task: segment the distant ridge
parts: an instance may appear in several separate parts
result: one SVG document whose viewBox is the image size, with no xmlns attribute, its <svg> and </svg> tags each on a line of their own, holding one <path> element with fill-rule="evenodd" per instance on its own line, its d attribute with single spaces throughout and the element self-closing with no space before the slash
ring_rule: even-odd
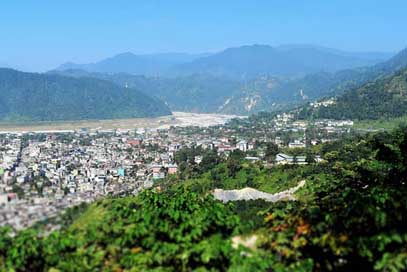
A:
<svg viewBox="0 0 407 272">
<path fill-rule="evenodd" d="M 68 70 L 84 70 L 89 72 L 112 73 L 126 73 L 144 75 L 159 75 L 165 72 L 174 65 L 191 61 L 202 56 L 208 56 L 208 54 L 196 54 L 198 55 L 179 53 L 165 53 L 153 54 L 137 55 L 130 52 L 125 52 L 103 60 L 94 63 L 84 64 L 78 64 L 70 62 L 61 65 L 55 69 L 59 71 Z"/>
<path fill-rule="evenodd" d="M 206 74 L 214 76 L 222 76 L 240 80 L 252 79 L 262 75 L 285 76 L 303 76 L 310 73 L 323 72 L 335 72 L 340 70 L 376 64 L 391 57 L 392 53 L 368 52 L 351 52 L 311 45 L 285 45 L 274 47 L 267 45 L 256 44 L 230 48 L 211 54 L 206 53 L 202 54 L 169 53 L 138 55 L 127 52 L 93 63 L 85 64 L 65 63 L 54 70 L 84 70 L 88 72 L 111 73 L 125 73 L 152 76 L 177 77 L 188 76 L 194 74 Z"/>
<path fill-rule="evenodd" d="M 263 75 L 284 76 L 303 76 L 310 73 L 323 72 L 335 72 L 340 70 L 372 65 L 384 60 L 391 56 L 390 54 L 376 55 L 374 59 L 368 52 L 364 55 L 361 53 L 347 53 L 343 51 L 307 45 L 307 46 L 296 45 L 276 47 L 272 47 L 268 45 L 248 45 L 240 47 L 230 48 L 210 56 L 197 59 L 189 63 L 179 65 L 173 68 L 173 72 L 178 75 L 198 73 L 204 73 L 220 76 L 226 76 L 238 79 L 249 79 Z"/>
</svg>

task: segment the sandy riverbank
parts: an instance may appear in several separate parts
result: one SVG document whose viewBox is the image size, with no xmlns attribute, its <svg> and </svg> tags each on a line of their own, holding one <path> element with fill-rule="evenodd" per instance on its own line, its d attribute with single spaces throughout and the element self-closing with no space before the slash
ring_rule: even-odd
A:
<svg viewBox="0 0 407 272">
<path fill-rule="evenodd" d="M 113 119 L 111 120 L 87 120 L 71 121 L 49 122 L 41 122 L 29 124 L 0 124 L 0 132 L 4 133 L 11 132 L 65 132 L 84 128 L 104 130 L 111 129 L 122 129 L 145 128 L 168 128 L 171 126 L 204 126 L 202 127 L 223 124 L 234 118 L 239 118 L 239 116 L 232 115 L 214 114 L 186 113 L 188 112 L 173 112 L 173 115 L 154 118 Z"/>
</svg>

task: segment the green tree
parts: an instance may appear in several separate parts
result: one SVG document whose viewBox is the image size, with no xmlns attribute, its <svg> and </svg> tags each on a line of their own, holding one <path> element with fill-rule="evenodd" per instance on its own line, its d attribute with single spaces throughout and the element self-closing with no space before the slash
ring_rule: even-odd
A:
<svg viewBox="0 0 407 272">
<path fill-rule="evenodd" d="M 266 144 L 265 156 L 267 160 L 267 161 L 271 162 L 274 161 L 276 156 L 279 152 L 279 146 L 274 143 L 270 142 Z"/>
</svg>

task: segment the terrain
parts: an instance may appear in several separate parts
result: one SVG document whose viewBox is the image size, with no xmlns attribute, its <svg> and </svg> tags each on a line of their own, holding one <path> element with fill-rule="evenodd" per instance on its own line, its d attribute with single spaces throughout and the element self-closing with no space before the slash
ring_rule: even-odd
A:
<svg viewBox="0 0 407 272">
<path fill-rule="evenodd" d="M 157 117 L 171 114 L 169 108 L 159 100 L 135 89 L 121 87 L 108 81 L 91 78 L 75 78 L 46 74 L 26 73 L 8 69 L 0 69 L 0 121 L 7 122 L 30 122 L 98 119 L 103 119 L 147 117 Z"/>
<path fill-rule="evenodd" d="M 21 123 L 11 122 L 0 122 L 0 133 L 22 132 L 35 132 L 39 133 L 72 131 L 84 128 L 100 130 L 106 130 L 121 129 L 128 130 L 138 128 L 167 128 L 173 126 L 207 126 L 224 124 L 224 123 L 233 118 L 243 118 L 235 115 L 207 114 L 188 113 L 180 112 L 173 112 L 172 115 L 150 118 L 117 119 L 95 120 L 60 121 L 54 122 L 25 122 Z"/>
<path fill-rule="evenodd" d="M 392 53 L 356 53 L 309 45 L 287 45 L 274 47 L 267 45 L 248 45 L 239 47 L 228 48 L 219 52 L 198 54 L 169 53 L 142 55 L 138 55 L 127 52 L 100 61 L 95 63 L 83 64 L 66 63 L 56 68 L 56 70 L 84 70 L 90 72 L 115 73 L 126 73 L 168 77 L 201 74 L 233 78 L 238 80 L 251 79 L 267 74 L 278 76 L 295 76 L 318 72 L 333 72 L 345 69 L 371 65 L 385 60 L 390 57 Z"/>
<path fill-rule="evenodd" d="M 111 81 L 121 86 L 127 86 L 141 90 L 162 100 L 174 111 L 205 112 L 247 115 L 263 111 L 278 111 L 290 109 L 307 102 L 327 96 L 338 95 L 348 89 L 357 87 L 380 76 L 390 75 L 400 69 L 407 66 L 407 59 L 406 50 L 402 51 L 396 55 L 375 53 L 352 53 L 312 46 L 296 45 L 276 47 L 254 45 L 228 49 L 224 51 L 173 66 L 169 69 L 172 73 L 158 73 L 154 76 L 129 73 L 125 71 L 108 73 L 102 73 L 94 69 L 89 69 L 79 66 L 61 67 L 49 73 L 75 77 L 92 77 Z M 287 67 L 292 72 L 282 73 L 274 71 L 274 67 Z M 316 66 L 311 69 L 306 69 L 297 63 L 311 63 Z M 296 59 L 296 63 L 291 63 L 292 59 Z M 184 71 L 179 73 L 178 68 Z"/>
<path fill-rule="evenodd" d="M 137 55 L 130 52 L 126 52 L 114 56 L 94 63 L 84 64 L 76 64 L 71 62 L 65 63 L 56 68 L 56 70 L 67 70 L 74 69 L 85 70 L 90 72 L 113 73 L 121 73 L 140 74 L 154 76 L 160 75 L 165 72 L 173 66 L 179 64 L 192 61 L 198 58 L 210 55 L 205 53 L 201 54 L 169 53 L 153 54 L 143 54 Z"/>
<path fill-rule="evenodd" d="M 145 191 L 136 196 L 106 198 L 86 206 L 68 210 L 61 219 L 62 228 L 47 235 L 41 235 L 41 225 L 20 232 L 14 236 L 8 227 L 0 229 L 0 268 L 4 270 L 29 271 L 58 271 L 94 270 L 98 271 L 135 270 L 184 271 L 196 270 L 295 271 L 347 271 L 355 269 L 386 271 L 404 271 L 407 267 L 405 244 L 407 240 L 404 216 L 406 209 L 406 159 L 407 128 L 400 128 L 395 131 L 347 139 L 323 145 L 324 163 L 301 166 L 277 166 L 271 169 L 265 169 L 260 165 L 249 165 L 238 152 L 225 159 L 219 158 L 212 152 L 204 153 L 205 163 L 198 165 L 188 164 L 181 174 L 161 182 L 156 188 Z M 215 200 L 211 193 L 212 188 L 243 187 L 248 186 L 259 188 L 265 183 L 297 189 L 284 183 L 278 178 L 270 180 L 272 176 L 282 177 L 285 173 L 307 181 L 295 194 L 297 201 L 288 200 L 268 203 L 261 200 L 239 201 L 225 204 Z M 195 177 L 184 177 L 188 173 Z"/>
<path fill-rule="evenodd" d="M 369 119 L 371 120 L 395 118 L 399 118 L 407 115 L 407 69 L 403 69 L 388 76 L 383 76 L 371 82 L 365 84 L 357 88 L 347 90 L 344 94 L 337 97 L 332 104 L 324 106 L 315 107 L 311 106 L 304 107 L 298 115 L 302 118 L 308 118 L 312 116 L 314 118 L 341 119 L 365 120 Z"/>
</svg>

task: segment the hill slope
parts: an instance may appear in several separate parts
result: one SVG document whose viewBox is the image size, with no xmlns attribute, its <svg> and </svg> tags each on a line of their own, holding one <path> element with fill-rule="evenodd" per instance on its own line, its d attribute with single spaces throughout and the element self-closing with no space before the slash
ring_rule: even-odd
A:
<svg viewBox="0 0 407 272">
<path fill-rule="evenodd" d="M 131 118 L 140 117 L 152 117 L 172 114 L 167 106 L 157 99 L 148 96 L 141 92 L 131 89 L 127 89 L 106 81 L 90 78 L 83 78 L 79 79 L 57 75 L 25 73 L 9 69 L 0 69 L 0 121 L 51 121 L 66 120 L 99 119 Z"/>
<path fill-rule="evenodd" d="M 301 115 L 313 115 L 318 118 L 347 119 L 375 119 L 400 117 L 407 114 L 407 69 L 403 69 L 388 77 L 382 77 L 372 82 L 366 84 L 358 88 L 346 91 L 343 95 L 338 97 L 334 105 L 324 106 L 316 108 L 307 107 Z"/>
<path fill-rule="evenodd" d="M 312 101 L 324 97 L 343 94 L 347 90 L 359 88 L 365 84 L 379 78 L 389 76 L 401 69 L 407 67 L 407 48 L 395 55 L 395 56 L 384 62 L 371 66 L 359 68 L 342 70 L 335 73 L 322 72 L 305 75 L 304 77 L 287 79 L 275 77 L 265 76 L 259 77 L 246 84 L 242 91 L 238 93 L 229 99 L 227 104 L 222 110 L 226 112 L 235 111 L 238 109 L 246 109 L 247 113 L 254 113 L 260 111 L 264 111 L 283 110 L 308 101 Z"/>
<path fill-rule="evenodd" d="M 120 86 L 126 86 L 144 91 L 144 92 L 155 96 L 166 103 L 173 111 L 202 112 L 219 112 L 219 109 L 229 97 L 238 92 L 241 86 L 239 82 L 224 78 L 207 75 L 194 75 L 182 77 L 172 78 L 148 77 L 140 75 L 133 75 L 125 73 L 112 74 L 100 73 L 91 73 L 81 70 L 67 70 L 63 71 L 53 71 L 49 73 L 80 78 L 87 77 L 93 77 L 110 81 Z"/>
</svg>

